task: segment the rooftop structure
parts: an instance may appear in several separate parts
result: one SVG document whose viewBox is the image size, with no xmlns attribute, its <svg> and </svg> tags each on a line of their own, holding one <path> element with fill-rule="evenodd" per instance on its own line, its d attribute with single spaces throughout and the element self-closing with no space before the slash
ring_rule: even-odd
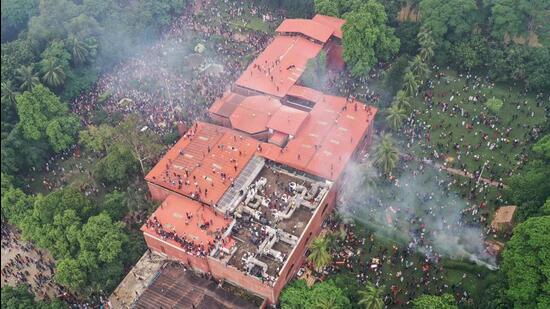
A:
<svg viewBox="0 0 550 309">
<path fill-rule="evenodd" d="M 513 205 L 508 206 L 503 206 L 498 208 L 494 215 L 494 217 L 491 223 L 492 228 L 498 231 L 504 230 L 512 228 L 514 217 L 517 207 Z"/>
</svg>

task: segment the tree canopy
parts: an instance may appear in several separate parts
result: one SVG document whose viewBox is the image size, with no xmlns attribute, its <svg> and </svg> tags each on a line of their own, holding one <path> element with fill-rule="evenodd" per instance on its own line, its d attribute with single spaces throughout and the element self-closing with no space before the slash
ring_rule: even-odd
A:
<svg viewBox="0 0 550 309">
<path fill-rule="evenodd" d="M 503 253 L 502 270 L 506 275 L 509 288 L 507 289 L 506 294 L 513 302 L 515 307 L 520 308 L 546 308 L 550 306 L 550 260 L 549 256 L 550 252 L 550 216 L 544 216 L 530 218 L 517 226 L 511 239 L 507 242 L 506 247 Z"/>
<path fill-rule="evenodd" d="M 455 298 L 450 294 L 444 294 L 440 296 L 424 294 L 417 298 L 413 302 L 413 308 L 416 309 L 458 309 L 458 307 L 455 303 Z"/>
<path fill-rule="evenodd" d="M 399 51 L 400 44 L 399 40 L 394 34 L 394 29 L 387 25 L 388 20 L 383 6 L 375 0 L 369 0 L 366 4 L 362 5 L 356 10 L 344 14 L 343 18 L 347 21 L 343 28 L 343 58 L 350 67 L 351 73 L 355 76 L 363 76 L 367 75 L 371 68 L 379 60 L 388 60 Z"/>
<path fill-rule="evenodd" d="M 350 307 L 350 302 L 342 290 L 337 287 L 331 279 L 320 283 L 315 284 L 312 288 L 308 288 L 304 280 L 296 280 L 287 286 L 283 291 L 280 298 L 281 307 L 285 309 L 288 308 L 325 308 L 328 304 L 328 308 L 342 309 Z"/>
</svg>

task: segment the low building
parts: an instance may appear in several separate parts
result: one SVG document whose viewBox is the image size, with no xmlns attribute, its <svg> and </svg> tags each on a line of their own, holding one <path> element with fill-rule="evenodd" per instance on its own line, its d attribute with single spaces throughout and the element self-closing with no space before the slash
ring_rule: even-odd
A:
<svg viewBox="0 0 550 309">
<path fill-rule="evenodd" d="M 276 303 L 281 290 L 303 264 L 309 242 L 318 235 L 324 220 L 335 206 L 336 196 L 347 164 L 365 151 L 371 140 L 376 109 L 351 99 L 330 95 L 296 84 L 308 60 L 317 55 L 329 41 L 341 38 L 340 26 L 346 21 L 316 16 L 317 21 L 287 20 L 276 30 L 279 34 L 260 56 L 249 66 L 230 91 L 212 105 L 210 115 L 215 124 L 199 122 L 193 125 L 148 174 L 146 178 L 152 198 L 163 202 L 142 228 L 147 245 L 151 250 L 180 261 L 200 272 L 208 273 L 215 278 L 233 284 L 265 299 L 270 303 Z"/>
<path fill-rule="evenodd" d="M 494 215 L 493 219 L 491 223 L 491 228 L 496 231 L 501 232 L 510 232 L 513 228 L 514 221 L 514 217 L 517 207 L 513 205 L 508 206 L 503 206 L 497 209 Z"/>
</svg>

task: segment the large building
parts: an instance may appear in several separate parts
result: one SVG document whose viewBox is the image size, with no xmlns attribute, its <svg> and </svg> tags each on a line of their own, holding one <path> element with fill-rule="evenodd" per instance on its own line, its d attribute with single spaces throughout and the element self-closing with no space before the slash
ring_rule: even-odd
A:
<svg viewBox="0 0 550 309">
<path fill-rule="evenodd" d="M 346 21 L 336 18 L 318 15 L 311 20 L 301 19 L 287 19 L 277 29 L 277 35 L 265 50 L 254 60 L 226 94 L 211 105 L 210 114 L 213 123 L 197 122 L 189 130 L 146 176 L 152 198 L 163 202 L 142 228 L 145 239 L 150 249 L 183 262 L 198 271 L 209 273 L 214 277 L 238 286 L 274 303 L 285 285 L 301 267 L 305 258 L 308 244 L 320 231 L 323 221 L 335 206 L 336 197 L 343 172 L 348 163 L 363 152 L 370 141 L 376 109 L 351 99 L 329 95 L 300 85 L 299 81 L 308 61 L 325 49 L 328 56 L 327 64 L 333 69 L 342 69 L 341 27 Z"/>
</svg>

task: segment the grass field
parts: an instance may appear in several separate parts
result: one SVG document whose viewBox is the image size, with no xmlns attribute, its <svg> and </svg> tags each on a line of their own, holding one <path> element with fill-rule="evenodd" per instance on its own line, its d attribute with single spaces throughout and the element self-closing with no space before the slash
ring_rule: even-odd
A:
<svg viewBox="0 0 550 309">
<path fill-rule="evenodd" d="M 415 110 L 417 119 L 421 123 L 418 127 L 430 127 L 431 140 L 422 139 L 419 143 L 414 143 L 412 150 L 417 156 L 427 156 L 433 154 L 433 148 L 453 161 L 453 167 L 460 168 L 463 163 L 467 170 L 472 172 L 480 169 L 485 161 L 489 161 L 489 166 L 492 174 L 502 177 L 518 168 L 518 162 L 523 154 L 528 154 L 532 143 L 529 137 L 529 133 L 534 127 L 544 125 L 546 120 L 542 101 L 538 105 L 534 95 L 526 95 L 513 88 L 484 83 L 482 87 L 475 88 L 467 83 L 465 78 L 461 78 L 454 72 L 446 71 L 447 77 L 436 80 L 433 92 L 433 109 L 425 102 L 421 94 L 413 100 L 412 106 Z M 483 103 L 469 101 L 468 98 L 479 93 L 485 98 L 490 98 L 494 97 L 502 100 L 504 104 L 496 116 L 491 114 Z M 480 120 L 482 115 L 494 119 L 495 127 L 484 125 Z M 439 107 L 435 105 L 439 102 L 445 102 L 449 104 L 449 109 L 445 112 Z M 462 154 L 458 161 L 459 152 L 454 147 L 455 143 L 460 145 Z M 470 114 L 468 118 L 461 116 L 461 109 Z M 493 149 L 488 148 L 488 143 L 497 143 L 497 147 Z M 506 138 L 508 142 L 497 142 L 496 138 Z M 511 142 L 516 138 L 521 142 L 516 146 Z M 467 154 L 464 148 L 469 145 L 473 147 Z M 482 140 L 483 133 L 487 134 L 488 140 Z M 473 124 L 473 129 L 465 128 L 467 124 Z M 454 113 L 449 112 L 453 106 L 457 109 Z M 512 129 L 508 134 L 504 133 L 506 129 Z M 422 135 L 427 132 L 422 128 Z"/>
</svg>

